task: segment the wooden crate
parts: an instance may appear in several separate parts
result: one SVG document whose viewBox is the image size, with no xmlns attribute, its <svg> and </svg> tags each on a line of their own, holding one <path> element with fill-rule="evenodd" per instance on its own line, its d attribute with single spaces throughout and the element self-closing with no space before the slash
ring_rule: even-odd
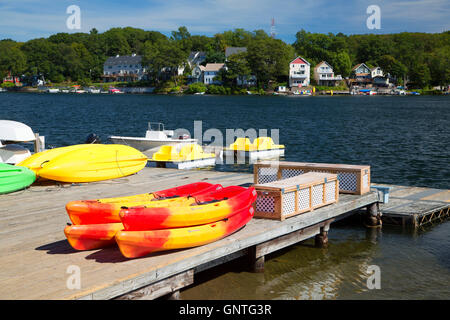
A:
<svg viewBox="0 0 450 320">
<path fill-rule="evenodd" d="M 288 178 L 303 174 L 307 172 L 323 172 L 337 174 L 339 182 L 340 193 L 346 193 L 360 195 L 364 194 L 370 191 L 370 185 L 371 181 L 370 174 L 370 166 L 366 165 L 329 164 L 323 163 L 313 163 L 273 161 L 260 161 L 254 165 L 254 183 L 257 184 L 266 183 Z"/>
<path fill-rule="evenodd" d="M 339 182 L 336 175 L 327 173 L 310 172 L 301 175 L 286 179 L 263 184 L 255 184 L 254 186 L 257 192 L 258 196 L 254 205 L 255 209 L 255 217 L 283 220 L 288 217 L 310 211 L 325 205 L 338 202 L 339 192 Z"/>
</svg>

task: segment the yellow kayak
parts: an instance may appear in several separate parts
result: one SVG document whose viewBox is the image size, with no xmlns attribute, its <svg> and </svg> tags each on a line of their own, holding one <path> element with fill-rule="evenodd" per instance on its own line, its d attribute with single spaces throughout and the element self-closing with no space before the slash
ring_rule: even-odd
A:
<svg viewBox="0 0 450 320">
<path fill-rule="evenodd" d="M 26 167 L 33 171 L 38 175 L 39 172 L 43 165 L 49 161 L 54 159 L 59 156 L 70 151 L 82 149 L 87 148 L 95 147 L 95 144 L 81 144 L 79 145 L 75 145 L 64 147 L 62 147 L 46 150 L 45 151 L 33 154 L 32 156 L 17 164 L 19 166 Z"/>
<path fill-rule="evenodd" d="M 54 151 L 44 155 L 39 153 L 24 161 L 21 165 L 35 170 L 36 174 L 40 177 L 52 180 L 64 182 L 89 182 L 105 180 L 117 178 L 133 174 L 144 168 L 147 162 L 147 157 L 139 151 L 129 146 L 114 144 L 109 145 L 95 144 L 85 144 L 53 149 L 48 151 Z"/>
</svg>

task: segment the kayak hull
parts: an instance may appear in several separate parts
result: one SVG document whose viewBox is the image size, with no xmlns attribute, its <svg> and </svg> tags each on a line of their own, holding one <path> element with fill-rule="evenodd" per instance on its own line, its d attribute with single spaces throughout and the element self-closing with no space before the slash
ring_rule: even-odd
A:
<svg viewBox="0 0 450 320">
<path fill-rule="evenodd" d="M 227 218 L 256 201 L 257 194 L 254 188 L 245 188 L 237 186 L 230 186 L 211 194 L 205 194 L 197 196 L 196 199 L 201 204 L 194 203 L 190 205 L 185 205 L 162 207 L 144 207 L 144 206 L 128 208 L 123 208 L 120 212 L 120 218 L 124 226 L 124 230 L 135 231 L 153 230 L 184 227 L 207 224 Z"/>
<path fill-rule="evenodd" d="M 198 182 L 155 192 L 124 197 L 109 198 L 93 200 L 88 200 L 72 201 L 66 204 L 66 210 L 73 224 L 77 225 L 92 224 L 114 223 L 121 222 L 119 214 L 122 207 L 144 206 L 143 205 L 158 207 L 161 206 L 175 206 L 189 200 L 191 204 L 194 200 L 185 198 L 190 195 L 194 196 L 200 194 L 219 190 L 223 187 L 218 184 L 212 184 L 205 182 Z"/>
<path fill-rule="evenodd" d="M 74 249 L 79 250 L 91 250 L 100 248 L 110 246 L 115 244 L 115 236 L 117 232 L 123 229 L 123 225 L 120 223 L 106 223 L 108 224 L 85 225 L 76 225 L 66 226 L 64 230 L 65 235 L 69 243 Z"/>
<path fill-rule="evenodd" d="M 4 194 L 20 190 L 25 188 L 32 184 L 36 180 L 36 176 L 34 172 L 25 167 L 15 166 L 7 164 L 0 163 L 0 194 Z"/>
<path fill-rule="evenodd" d="M 99 181 L 119 178 L 133 174 L 144 168 L 147 162 L 147 157 L 137 150 L 128 146 L 120 145 L 86 144 L 52 149 L 42 153 L 38 153 L 19 164 L 34 170 L 38 176 L 46 179 L 71 183 L 78 183 Z"/>
<path fill-rule="evenodd" d="M 142 231 L 121 231 L 117 232 L 115 238 L 121 252 L 126 258 L 136 258 L 145 256 L 151 253 L 161 251 L 194 247 L 204 245 L 221 239 L 231 234 L 244 226 L 252 219 L 254 211 L 252 205 L 242 209 L 226 219 L 208 224 L 197 226 L 182 228 Z"/>
</svg>

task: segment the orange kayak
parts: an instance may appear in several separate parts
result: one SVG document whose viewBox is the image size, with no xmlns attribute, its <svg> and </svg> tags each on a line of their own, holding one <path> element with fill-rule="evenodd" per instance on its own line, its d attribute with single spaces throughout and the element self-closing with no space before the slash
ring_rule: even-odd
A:
<svg viewBox="0 0 450 320">
<path fill-rule="evenodd" d="M 117 232 L 115 238 L 121 252 L 126 258 L 134 258 L 141 257 L 154 252 L 168 250 L 194 247 L 204 245 L 221 239 L 231 234 L 246 225 L 252 219 L 254 211 L 253 206 L 247 206 L 226 219 L 204 225 L 182 228 L 142 231 L 121 231 Z"/>
<path fill-rule="evenodd" d="M 242 208 L 247 207 L 256 201 L 257 193 L 253 187 L 247 188 L 236 186 L 230 186 L 211 193 L 203 193 L 195 196 L 195 203 L 182 204 L 175 206 L 157 207 L 137 206 L 139 207 L 123 208 L 120 212 L 120 218 L 124 226 L 124 229 L 130 231 L 138 231 L 185 227 L 205 224 L 224 219 L 236 213 Z"/>
<path fill-rule="evenodd" d="M 124 197 L 109 198 L 92 200 L 88 200 L 72 201 L 66 204 L 66 210 L 73 224 L 78 225 L 94 224 L 115 223 L 121 222 L 119 215 L 120 210 L 124 206 L 128 207 L 145 205 L 151 207 L 173 206 L 187 201 L 192 204 L 195 200 L 189 197 L 222 189 L 221 184 L 212 184 L 205 182 L 197 182 L 156 192 Z"/>
<path fill-rule="evenodd" d="M 106 224 L 78 225 L 74 225 L 66 226 L 64 230 L 65 235 L 69 243 L 74 249 L 79 250 L 90 250 L 99 248 L 104 247 L 115 244 L 115 236 L 117 232 L 123 229 L 122 223 L 108 223 Z"/>
</svg>

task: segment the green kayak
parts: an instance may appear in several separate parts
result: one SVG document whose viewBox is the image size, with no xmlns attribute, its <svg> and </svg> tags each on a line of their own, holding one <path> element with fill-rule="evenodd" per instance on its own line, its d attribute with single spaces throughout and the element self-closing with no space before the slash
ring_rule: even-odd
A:
<svg viewBox="0 0 450 320">
<path fill-rule="evenodd" d="M 36 176 L 34 172 L 28 168 L 1 163 L 0 164 L 0 194 L 8 193 L 26 188 L 30 185 L 36 180 Z"/>
</svg>

